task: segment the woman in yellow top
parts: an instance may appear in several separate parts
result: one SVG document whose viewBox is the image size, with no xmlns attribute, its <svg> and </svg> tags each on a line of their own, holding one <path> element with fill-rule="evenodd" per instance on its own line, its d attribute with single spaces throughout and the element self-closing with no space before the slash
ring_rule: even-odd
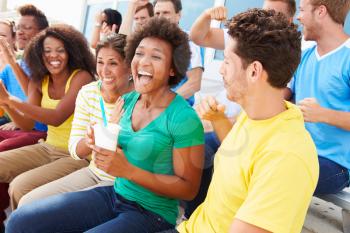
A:
<svg viewBox="0 0 350 233">
<path fill-rule="evenodd" d="M 95 73 L 95 60 L 89 49 L 86 39 L 80 32 L 67 25 L 57 25 L 48 28 L 37 35 L 29 44 L 24 55 L 25 61 L 31 71 L 31 78 L 28 88 L 28 101 L 24 102 L 10 95 L 0 82 L 0 102 L 17 126 L 24 130 L 32 130 L 35 120 L 48 125 L 48 133 L 46 141 L 36 144 L 0 153 L 0 182 L 10 183 L 9 191 L 12 208 L 16 208 L 21 197 L 35 188 L 64 176 L 87 165 L 85 160 L 77 161 L 71 158 L 68 151 L 68 144 L 76 97 L 82 86 L 91 82 Z"/>
</svg>

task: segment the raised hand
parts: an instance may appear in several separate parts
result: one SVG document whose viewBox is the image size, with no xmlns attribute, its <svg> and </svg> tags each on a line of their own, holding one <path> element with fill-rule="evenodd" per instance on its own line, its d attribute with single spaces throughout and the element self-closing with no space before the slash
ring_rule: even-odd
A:
<svg viewBox="0 0 350 233">
<path fill-rule="evenodd" d="M 16 56 L 13 50 L 10 45 L 4 37 L 0 36 L 0 51 L 1 59 L 7 64 L 12 64 L 16 63 Z"/>
<path fill-rule="evenodd" d="M 221 21 L 226 20 L 227 16 L 227 8 L 223 6 L 218 6 L 216 7 L 210 8 L 206 10 L 206 14 L 213 20 L 216 20 Z"/>
</svg>

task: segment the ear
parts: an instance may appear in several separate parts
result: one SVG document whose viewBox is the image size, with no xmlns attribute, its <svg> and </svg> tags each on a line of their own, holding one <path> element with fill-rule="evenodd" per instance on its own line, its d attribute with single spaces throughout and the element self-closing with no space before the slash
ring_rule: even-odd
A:
<svg viewBox="0 0 350 233">
<path fill-rule="evenodd" d="M 259 82 L 257 81 L 261 80 L 262 75 L 263 71 L 263 67 L 260 61 L 254 61 L 249 65 L 247 69 L 248 75 L 249 80 L 254 83 L 255 82 Z"/>
<path fill-rule="evenodd" d="M 325 17 L 328 13 L 327 8 L 323 5 L 321 5 L 316 8 L 318 8 L 317 11 L 317 16 L 321 17 L 321 18 Z"/>
<path fill-rule="evenodd" d="M 177 20 L 179 24 L 180 22 L 180 20 L 182 15 L 182 11 L 179 11 L 177 14 Z"/>
<path fill-rule="evenodd" d="M 175 76 L 175 72 L 173 68 L 171 68 L 169 74 L 170 77 L 174 77 Z"/>
</svg>

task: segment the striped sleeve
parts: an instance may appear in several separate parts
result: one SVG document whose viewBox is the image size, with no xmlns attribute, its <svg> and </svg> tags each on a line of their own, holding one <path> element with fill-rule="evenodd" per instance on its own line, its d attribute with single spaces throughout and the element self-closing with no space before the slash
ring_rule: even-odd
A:
<svg viewBox="0 0 350 233">
<path fill-rule="evenodd" d="M 86 131 L 88 126 L 89 126 L 90 122 L 89 104 L 87 96 L 87 92 L 86 88 L 82 88 L 79 92 L 76 101 L 74 116 L 69 142 L 69 150 L 70 154 L 73 158 L 78 160 L 81 159 L 77 154 L 76 152 L 77 146 L 80 141 L 85 138 Z"/>
</svg>

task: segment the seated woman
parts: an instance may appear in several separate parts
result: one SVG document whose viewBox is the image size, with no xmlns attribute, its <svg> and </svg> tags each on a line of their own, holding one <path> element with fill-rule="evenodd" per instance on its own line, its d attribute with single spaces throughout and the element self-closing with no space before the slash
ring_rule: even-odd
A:
<svg viewBox="0 0 350 233">
<path fill-rule="evenodd" d="M 9 191 L 12 208 L 16 208 L 19 201 L 23 195 L 37 187 L 62 177 L 89 164 L 86 160 L 78 161 L 71 158 L 68 151 L 68 144 L 76 97 L 82 86 L 92 81 L 95 70 L 95 60 L 83 35 L 73 28 L 67 25 L 58 25 L 47 28 L 36 36 L 30 43 L 25 51 L 24 58 L 31 71 L 31 78 L 28 89 L 28 101 L 24 102 L 10 95 L 0 82 L 0 102 L 17 126 L 24 130 L 32 130 L 35 120 L 48 125 L 48 133 L 46 141 L 41 143 L 6 151 L 0 153 L 0 182 L 10 183 Z"/>
<path fill-rule="evenodd" d="M 178 199 L 192 199 L 198 191 L 203 160 L 203 127 L 195 112 L 182 97 L 171 91 L 171 86 L 177 84 L 185 75 L 190 59 L 190 52 L 187 35 L 176 25 L 163 18 L 153 18 L 142 29 L 134 34 L 128 42 L 126 50 L 126 60 L 131 63 L 131 67 L 136 92 L 132 92 L 124 96 L 124 113 L 120 121 L 121 131 L 118 138 L 119 147 L 114 152 L 92 145 L 94 141 L 91 133 L 89 142 L 95 153 L 95 163 L 98 168 L 116 177 L 114 186 L 97 187 L 89 190 L 53 196 L 31 204 L 22 206 L 10 216 L 7 226 L 7 233 L 36 232 L 117 232 L 121 233 L 138 232 L 158 232 L 174 227 L 178 212 Z"/>
<path fill-rule="evenodd" d="M 97 61 L 96 70 L 100 80 L 93 82 L 85 86 L 80 90 L 77 98 L 71 132 L 69 142 L 69 152 L 74 159 L 85 159 L 91 155 L 92 150 L 87 143 L 88 138 L 85 138 L 89 124 L 102 122 L 100 103 L 101 99 L 105 108 L 105 112 L 107 116 L 107 120 L 114 121 L 119 121 L 122 104 L 120 96 L 133 90 L 133 84 L 130 78 L 131 72 L 129 66 L 125 61 L 125 54 L 124 49 L 126 42 L 126 37 L 123 35 L 116 34 L 110 35 L 98 43 L 96 50 L 96 55 Z M 100 185 L 113 185 L 114 177 L 97 168 L 95 164 L 91 162 L 89 167 L 83 168 L 64 177 L 37 188 L 23 196 L 18 206 L 53 195 L 61 193 L 81 190 L 90 187 Z"/>
</svg>

